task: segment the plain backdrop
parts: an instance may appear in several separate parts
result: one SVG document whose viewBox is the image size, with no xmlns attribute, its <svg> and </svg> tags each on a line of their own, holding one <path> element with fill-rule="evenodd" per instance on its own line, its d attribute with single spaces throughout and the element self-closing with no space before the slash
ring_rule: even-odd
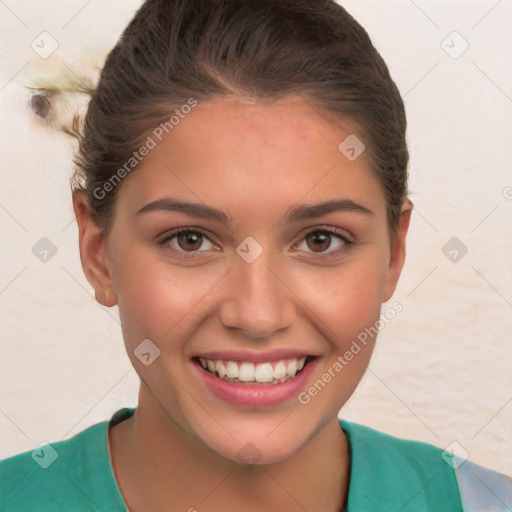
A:
<svg viewBox="0 0 512 512">
<path fill-rule="evenodd" d="M 384 310 L 397 300 L 404 310 L 382 330 L 367 374 L 339 416 L 401 437 L 425 441 L 450 450 L 488 467 L 512 475 L 512 236 L 512 143 L 512 89 L 511 44 L 512 2 L 508 0 L 342 0 L 342 4 L 365 27 L 384 58 L 407 104 L 411 197 L 415 205 L 408 242 L 407 261 L 396 294 Z M 41 122 L 27 109 L 30 87 L 72 82 L 74 74 L 91 77 L 141 2 L 122 0 L 49 0 L 45 2 L 11 0 L 0 3 L 0 54 L 1 162 L 0 223 L 2 246 L 0 252 L 0 459 L 35 447 L 42 441 L 53 442 L 67 438 L 99 421 L 107 420 L 116 409 L 137 404 L 138 379 L 124 351 L 116 307 L 109 310 L 97 304 L 81 269 L 69 185 L 73 147 L 70 139 L 57 128 L 85 98 L 70 89 L 58 102 L 58 115 L 52 124 Z M 59 46 L 51 56 L 43 59 L 37 52 L 50 51 L 55 40 Z"/>
</svg>

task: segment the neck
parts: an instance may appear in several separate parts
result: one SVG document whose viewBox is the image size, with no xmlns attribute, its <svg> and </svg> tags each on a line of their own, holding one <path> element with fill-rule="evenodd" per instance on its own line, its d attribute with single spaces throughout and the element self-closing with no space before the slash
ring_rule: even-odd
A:
<svg viewBox="0 0 512 512">
<path fill-rule="evenodd" d="M 348 442 L 336 417 L 324 426 L 322 430 L 304 446 L 290 457 L 272 464 L 245 466 L 221 456 L 185 431 L 168 416 L 143 384 L 141 388 L 137 410 L 133 416 L 110 429 L 109 438 L 112 464 L 121 493 L 130 512 L 168 510 L 171 503 L 173 510 L 206 512 L 213 511 L 309 510 L 319 510 L 333 512 L 344 509 L 347 499 L 349 475 L 349 453 Z"/>
</svg>

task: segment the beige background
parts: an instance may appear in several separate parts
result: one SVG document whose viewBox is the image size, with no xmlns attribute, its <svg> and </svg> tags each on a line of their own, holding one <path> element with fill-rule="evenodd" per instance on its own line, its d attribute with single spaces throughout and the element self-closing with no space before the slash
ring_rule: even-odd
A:
<svg viewBox="0 0 512 512">
<path fill-rule="evenodd" d="M 467 1 L 347 0 L 340 2 L 366 27 L 388 64 L 406 102 L 409 124 L 411 190 L 416 209 L 412 221 L 407 264 L 394 300 L 403 304 L 403 311 L 383 329 L 368 373 L 340 416 L 398 436 L 430 442 L 443 448 L 456 441 L 455 452 L 512 476 L 512 273 L 511 269 L 512 159 L 512 91 L 511 42 L 512 2 L 491 0 Z M 73 73 L 94 76 L 94 66 L 99 64 L 140 2 L 136 1 L 13 1 L 0 3 L 0 52 L 1 158 L 0 227 L 1 231 L 0 276 L 1 357 L 0 362 L 0 458 L 33 448 L 43 441 L 51 442 L 72 436 L 93 423 L 107 419 L 119 407 L 136 405 L 138 380 L 124 351 L 117 311 L 96 304 L 81 269 L 68 183 L 72 152 L 69 139 L 57 131 L 58 123 L 48 126 L 34 118 L 26 106 L 29 90 L 42 75 L 51 83 Z M 60 44 L 51 58 L 41 59 L 29 45 L 45 30 Z M 43 236 L 51 240 L 58 252 L 44 264 L 31 250 Z M 469 251 L 455 263 L 441 251 L 450 238 L 457 237 Z M 83 104 L 82 96 L 70 94 L 57 102 L 60 119 L 67 119 L 73 106 Z M 457 31 L 470 47 L 456 59 L 444 52 L 459 53 L 465 42 L 451 32 Z"/>
</svg>

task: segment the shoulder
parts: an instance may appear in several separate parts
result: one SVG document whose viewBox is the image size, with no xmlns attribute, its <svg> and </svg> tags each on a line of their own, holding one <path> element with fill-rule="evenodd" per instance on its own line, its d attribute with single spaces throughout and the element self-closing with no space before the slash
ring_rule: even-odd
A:
<svg viewBox="0 0 512 512">
<path fill-rule="evenodd" d="M 44 511 L 72 510 L 76 512 L 100 509 L 107 503 L 118 500 L 111 480 L 113 476 L 110 472 L 110 466 L 106 449 L 106 437 L 108 429 L 108 421 L 93 425 L 68 440 L 38 445 L 36 449 L 22 453 L 0 461 L 0 510 L 11 512 L 31 510 Z"/>
<path fill-rule="evenodd" d="M 448 466 L 443 457 L 443 450 L 428 443 L 412 440 L 399 438 L 360 424 L 340 420 L 340 423 L 353 449 L 352 457 L 370 462 L 374 465 L 385 467 L 389 470 L 408 468 L 410 470 L 421 471 L 424 466 L 444 468 Z"/>
<path fill-rule="evenodd" d="M 476 512 L 483 510 L 508 511 L 512 505 L 512 479 L 506 476 L 455 456 L 447 451 L 428 443 L 398 438 L 359 424 L 341 420 L 340 424 L 347 436 L 351 448 L 353 491 L 360 503 L 365 503 L 365 506 L 378 504 L 379 499 L 391 504 L 404 512 L 424 510 Z M 369 489 L 372 489 L 372 498 L 369 497 Z"/>
</svg>

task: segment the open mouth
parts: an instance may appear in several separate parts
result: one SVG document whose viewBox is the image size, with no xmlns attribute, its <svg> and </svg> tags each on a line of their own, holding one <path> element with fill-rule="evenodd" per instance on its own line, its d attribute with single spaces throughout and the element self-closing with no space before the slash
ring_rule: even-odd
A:
<svg viewBox="0 0 512 512">
<path fill-rule="evenodd" d="M 195 358 L 199 365 L 207 372 L 224 381 L 239 384 L 251 385 L 272 384 L 278 384 L 286 382 L 294 378 L 303 371 L 306 366 L 311 362 L 314 356 L 304 356 L 300 358 L 285 359 L 269 362 L 256 363 L 244 361 L 220 360 L 206 359 L 201 357 Z"/>
</svg>

